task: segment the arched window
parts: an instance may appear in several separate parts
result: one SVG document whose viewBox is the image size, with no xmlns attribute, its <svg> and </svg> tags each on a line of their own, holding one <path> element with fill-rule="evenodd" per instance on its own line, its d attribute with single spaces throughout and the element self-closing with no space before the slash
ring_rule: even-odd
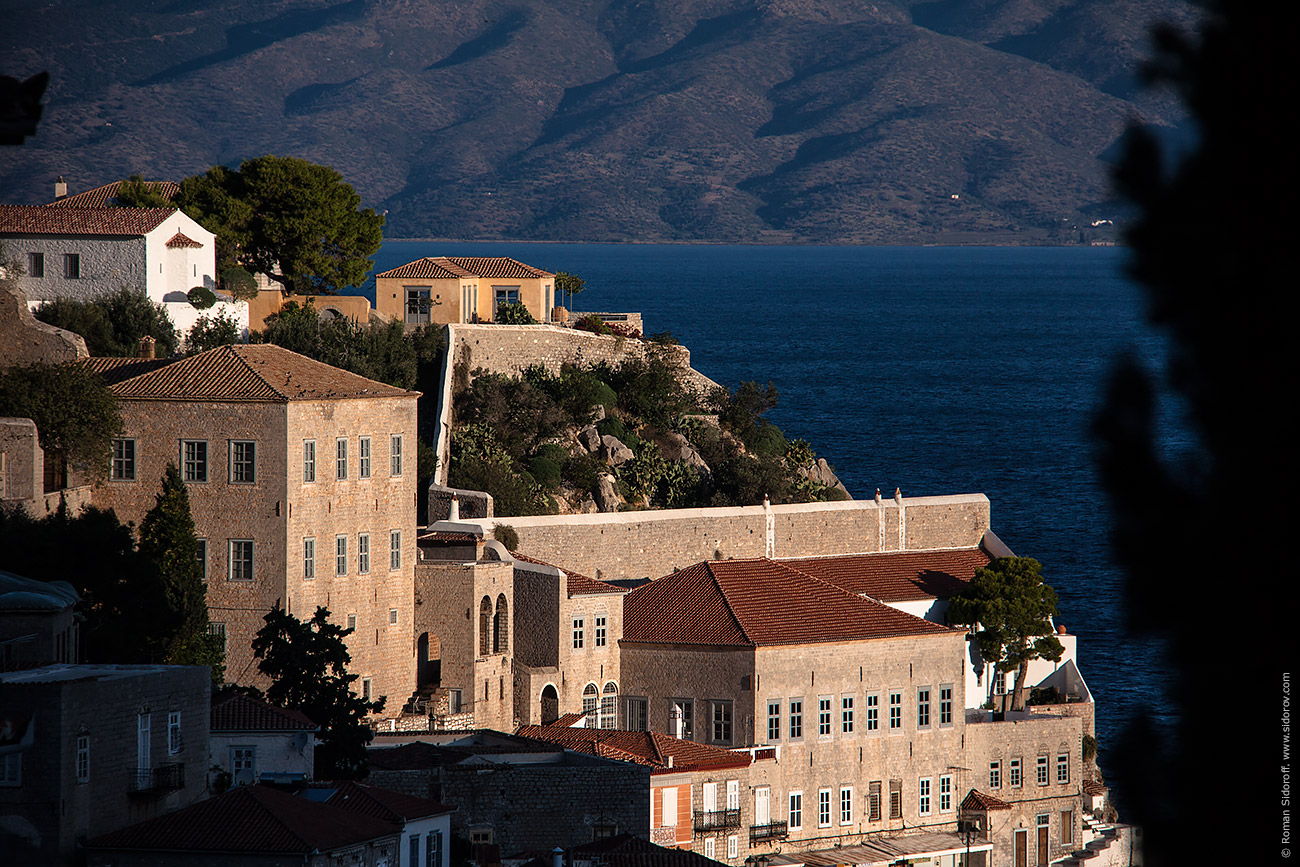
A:
<svg viewBox="0 0 1300 867">
<path fill-rule="evenodd" d="M 508 606 L 506 597 L 502 594 L 497 597 L 493 628 L 493 652 L 505 654 L 508 650 Z"/>
<path fill-rule="evenodd" d="M 487 656 L 491 651 L 492 641 L 491 637 L 492 633 L 491 629 L 492 625 L 493 612 L 491 600 L 488 596 L 484 596 L 481 601 L 479 616 L 479 656 Z"/>
<path fill-rule="evenodd" d="M 559 715 L 559 708 L 558 695 L 556 689 L 553 684 L 548 684 L 543 690 L 541 694 L 541 725 L 547 725 L 556 721 Z"/>
<path fill-rule="evenodd" d="M 585 716 L 584 723 L 585 727 L 593 728 L 598 726 L 597 714 L 599 706 L 599 692 L 595 683 L 589 683 L 584 689 L 583 696 L 582 709 Z"/>
<path fill-rule="evenodd" d="M 618 686 L 613 682 L 606 682 L 600 704 L 599 727 L 603 729 L 617 729 Z"/>
</svg>

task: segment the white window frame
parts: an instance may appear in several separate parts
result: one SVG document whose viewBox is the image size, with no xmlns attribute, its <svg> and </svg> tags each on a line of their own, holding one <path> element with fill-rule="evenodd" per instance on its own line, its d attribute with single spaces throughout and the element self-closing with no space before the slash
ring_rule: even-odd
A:
<svg viewBox="0 0 1300 867">
<path fill-rule="evenodd" d="M 726 780 L 726 809 L 730 811 L 740 809 L 739 794 L 739 780 Z"/>
<path fill-rule="evenodd" d="M 1001 789 L 1002 782 L 1001 771 L 1001 764 L 1000 760 L 992 760 L 989 764 L 989 788 L 995 790 Z"/>
<path fill-rule="evenodd" d="M 597 614 L 594 618 L 594 647 L 603 647 L 607 646 L 607 615 L 601 614 Z"/>
<path fill-rule="evenodd" d="M 393 477 L 399 477 L 403 475 L 403 436 L 399 434 L 391 435 L 390 442 L 390 475 Z"/>
<path fill-rule="evenodd" d="M 338 534 L 335 538 L 336 545 L 335 552 L 335 575 L 341 577 L 348 575 L 348 551 L 347 536 L 344 534 Z"/>
<path fill-rule="evenodd" d="M 371 479 L 372 456 L 371 438 L 368 436 L 359 437 L 358 446 L 358 479 Z"/>
<path fill-rule="evenodd" d="M 388 621 L 390 626 L 398 625 L 399 619 L 399 608 L 389 608 L 389 617 Z"/>
<path fill-rule="evenodd" d="M 112 460 L 110 477 L 112 481 L 136 481 L 137 476 L 136 465 L 137 439 L 133 438 L 113 438 L 112 443 Z"/>
<path fill-rule="evenodd" d="M 228 477 L 231 484 L 248 485 L 256 484 L 257 475 L 256 462 L 257 449 L 255 441 L 247 440 L 230 440 L 229 445 L 229 454 Z"/>
<path fill-rule="evenodd" d="M 716 860 L 716 838 L 706 838 L 704 842 L 704 857 L 714 860 Z"/>
<path fill-rule="evenodd" d="M 1058 753 L 1056 761 L 1056 784 L 1068 784 L 1070 780 L 1069 763 L 1069 753 Z"/>
<path fill-rule="evenodd" d="M 169 755 L 174 756 L 181 753 L 183 745 L 181 726 L 181 711 L 170 711 L 168 714 L 168 727 L 167 731 L 168 751 Z"/>
<path fill-rule="evenodd" d="M 208 440 L 184 439 L 181 442 L 181 462 L 182 478 L 186 483 L 197 484 L 206 484 L 210 478 L 210 473 L 208 455 Z M 189 457 L 190 446 L 194 446 L 194 457 Z"/>
<path fill-rule="evenodd" d="M 841 695 L 841 734 L 846 735 L 850 735 L 854 734 L 855 728 L 855 696 L 851 695 Z"/>
<path fill-rule="evenodd" d="M 585 618 L 579 616 L 572 618 L 572 648 L 575 650 L 582 650 L 585 646 Z"/>
<path fill-rule="evenodd" d="M 314 580 L 315 576 L 315 537 L 305 537 L 303 540 L 303 580 Z"/>
<path fill-rule="evenodd" d="M 918 816 L 927 816 L 931 815 L 932 809 L 932 779 L 927 777 L 921 777 L 918 782 Z"/>
<path fill-rule="evenodd" d="M 1036 783 L 1040 786 L 1045 786 L 1050 784 L 1049 757 L 1046 755 L 1038 755 L 1036 762 Z"/>
<path fill-rule="evenodd" d="M 347 480 L 349 475 L 348 456 L 348 439 L 345 437 L 336 438 L 336 480 Z"/>
<path fill-rule="evenodd" d="M 896 733 L 901 734 L 903 730 L 902 705 L 902 691 L 891 691 L 889 694 L 889 730 L 891 734 Z"/>
<path fill-rule="evenodd" d="M 661 823 L 659 827 L 668 828 L 674 828 L 678 825 L 677 808 L 677 789 L 674 785 L 660 788 Z"/>
<path fill-rule="evenodd" d="M 950 813 L 954 811 L 953 800 L 953 775 L 942 775 L 938 778 L 939 784 L 938 792 L 939 796 L 939 811 L 941 814 Z"/>
<path fill-rule="evenodd" d="M 819 738 L 827 738 L 831 737 L 833 731 L 832 718 L 833 696 L 818 696 L 818 734 Z"/>
<path fill-rule="evenodd" d="M 817 828 L 829 828 L 832 824 L 832 811 L 831 798 L 832 790 L 829 788 L 822 788 L 818 790 L 817 818 L 818 820 Z"/>
<path fill-rule="evenodd" d="M 801 740 L 803 736 L 803 697 L 791 697 L 789 700 L 789 715 L 788 736 L 790 740 Z"/>
<path fill-rule="evenodd" d="M 303 482 L 307 484 L 316 482 L 316 440 L 303 440 Z"/>
<path fill-rule="evenodd" d="M 792 831 L 802 829 L 802 798 L 803 792 L 800 790 L 789 792 L 788 803 L 789 807 L 788 816 L 788 829 Z"/>
<path fill-rule="evenodd" d="M 357 550 L 358 562 L 358 574 L 364 575 L 370 572 L 370 533 L 358 533 L 358 540 Z"/>
<path fill-rule="evenodd" d="M 854 790 L 852 786 L 840 787 L 840 826 L 847 826 L 853 824 Z"/>
<path fill-rule="evenodd" d="M 1007 785 L 1011 788 L 1019 788 L 1023 786 L 1023 760 L 1019 756 L 1009 759 L 1007 771 Z"/>
<path fill-rule="evenodd" d="M 726 839 L 726 858 L 733 860 L 738 858 L 739 839 L 738 835 L 729 835 Z"/>
<path fill-rule="evenodd" d="M 228 559 L 227 578 L 231 581 L 253 581 L 255 577 L 256 562 L 254 540 L 250 539 L 230 539 L 228 545 Z M 246 546 L 247 557 L 241 556 L 236 558 L 236 548 L 237 544 L 242 552 Z M 247 560 L 247 570 L 242 569 L 242 565 Z M 237 570 L 236 565 L 237 561 L 241 564 L 241 568 Z M 237 571 L 241 573 L 248 573 L 236 575 Z"/>
<path fill-rule="evenodd" d="M 732 700 L 710 700 L 710 734 L 712 743 L 729 745 L 733 742 L 734 734 L 734 705 Z"/>
<path fill-rule="evenodd" d="M 390 530 L 390 564 L 389 571 L 399 571 L 402 567 L 401 540 L 402 534 L 400 530 Z"/>
<path fill-rule="evenodd" d="M 877 734 L 881 731 L 880 720 L 880 694 L 877 692 L 871 692 L 866 694 L 866 709 L 865 730 L 867 734 Z"/>
<path fill-rule="evenodd" d="M 76 741 L 76 782 L 80 784 L 90 782 L 90 738 L 88 734 L 78 734 Z"/>
</svg>

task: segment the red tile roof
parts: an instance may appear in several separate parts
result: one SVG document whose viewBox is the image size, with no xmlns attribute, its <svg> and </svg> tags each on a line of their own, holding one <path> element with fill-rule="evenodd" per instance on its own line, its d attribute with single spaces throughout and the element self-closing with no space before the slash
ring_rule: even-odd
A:
<svg viewBox="0 0 1300 867">
<path fill-rule="evenodd" d="M 132 849 L 232 853 L 282 853 L 305 854 L 333 849 L 398 834 L 400 827 L 382 819 L 288 794 L 263 785 L 242 787 L 165 815 L 90 840 L 85 846 L 95 849 Z"/>
<path fill-rule="evenodd" d="M 961 592 L 977 571 L 991 563 L 991 556 L 981 548 L 954 550 L 891 552 L 779 560 L 782 564 L 852 592 L 886 602 L 897 602 L 951 597 Z"/>
<path fill-rule="evenodd" d="M 862 597 L 769 559 L 705 561 L 646 584 L 629 593 L 624 602 L 623 642 L 748 646 L 828 643 L 909 635 L 946 634 L 952 630 Z"/>
<path fill-rule="evenodd" d="M 972 789 L 965 799 L 961 802 L 961 809 L 966 810 L 1011 810 L 1011 805 L 1004 801 L 991 795 Z"/>
<path fill-rule="evenodd" d="M 378 274 L 375 278 L 426 279 L 458 279 L 464 277 L 476 277 L 490 279 L 527 279 L 550 278 L 553 274 L 506 257 L 426 257 Z"/>
<path fill-rule="evenodd" d="M 664 847 L 627 833 L 577 846 L 571 850 L 574 861 L 589 861 L 607 867 L 717 867 L 719 862 L 688 850 Z"/>
<path fill-rule="evenodd" d="M 123 377 L 126 366 L 121 359 L 91 358 L 82 363 L 103 375 L 119 399 L 251 402 L 275 402 L 331 400 L 383 397 L 414 397 L 418 394 L 365 378 L 271 344 L 222 346 L 190 357 L 173 360 L 133 376 Z"/>
<path fill-rule="evenodd" d="M 280 708 L 242 693 L 233 693 L 214 702 L 211 708 L 211 730 L 215 732 L 238 731 L 242 732 L 261 731 L 291 731 L 316 730 L 318 725 L 299 711 Z"/>
<path fill-rule="evenodd" d="M 1082 793 L 1089 795 L 1103 795 L 1107 792 L 1107 788 L 1105 784 L 1092 780 L 1085 780 L 1082 784 Z"/>
<path fill-rule="evenodd" d="M 67 196 L 48 203 L 47 207 L 104 207 L 111 206 L 116 198 L 120 187 L 128 181 L 117 181 L 73 195 Z M 146 181 L 142 183 L 146 189 L 162 196 L 169 201 L 173 200 L 181 188 L 178 183 L 169 181 Z"/>
<path fill-rule="evenodd" d="M 177 208 L 89 208 L 0 205 L 0 234 L 7 235 L 40 234 L 136 237 L 148 234 L 177 212 Z"/>
<path fill-rule="evenodd" d="M 204 244 L 191 238 L 178 231 L 175 235 L 166 242 L 165 246 L 172 248 L 202 248 Z"/>
<path fill-rule="evenodd" d="M 566 592 L 569 597 L 576 595 L 591 595 L 613 593 L 627 593 L 628 589 L 576 573 L 517 552 L 511 552 L 511 556 L 515 559 L 522 562 L 546 566 L 559 570 L 566 576 Z"/>
<path fill-rule="evenodd" d="M 572 727 L 553 725 L 549 726 L 524 726 L 517 731 L 519 735 L 556 744 L 575 751 L 651 766 L 658 773 L 748 767 L 753 760 L 748 753 L 738 753 L 717 747 L 674 738 L 660 733 Z M 669 755 L 674 759 L 670 770 L 668 763 Z"/>
<path fill-rule="evenodd" d="M 411 796 L 394 791 L 361 784 L 351 781 L 337 783 L 337 790 L 323 803 L 353 812 L 375 817 L 396 824 L 404 824 L 408 821 L 453 812 L 455 808 L 433 800 Z"/>
</svg>

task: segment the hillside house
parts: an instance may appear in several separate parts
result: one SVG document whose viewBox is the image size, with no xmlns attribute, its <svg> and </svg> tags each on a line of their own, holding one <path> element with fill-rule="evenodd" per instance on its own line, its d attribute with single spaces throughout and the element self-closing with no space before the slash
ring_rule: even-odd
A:
<svg viewBox="0 0 1300 867">
<path fill-rule="evenodd" d="M 250 644 L 266 612 L 278 605 L 304 620 L 325 605 L 337 621 L 357 630 L 348 638 L 352 672 L 360 675 L 361 692 L 400 704 L 414 689 L 415 673 L 411 617 L 415 552 L 416 465 L 416 394 L 360 377 L 273 345 L 233 345 L 174 360 L 92 358 L 84 362 L 102 376 L 119 399 L 125 431 L 115 442 L 110 478 L 95 492 L 95 503 L 138 525 L 153 503 L 168 464 L 178 466 L 186 482 L 208 588 L 209 617 L 225 639 L 227 674 L 236 683 L 258 679 Z"/>
<path fill-rule="evenodd" d="M 554 302 L 554 274 L 506 257 L 426 257 L 377 274 L 375 278 L 376 311 L 394 321 L 401 321 L 410 327 L 428 324 L 450 324 L 494 321 L 499 305 L 507 303 L 522 303 L 539 323 L 550 323 Z"/>
<path fill-rule="evenodd" d="M 287 783 L 313 780 L 317 725 L 300 712 L 278 707 L 240 692 L 232 692 L 214 699 L 212 703 L 209 744 L 209 769 L 214 778 L 221 774 L 229 775 L 229 785 L 246 785 L 259 782 Z"/>
</svg>

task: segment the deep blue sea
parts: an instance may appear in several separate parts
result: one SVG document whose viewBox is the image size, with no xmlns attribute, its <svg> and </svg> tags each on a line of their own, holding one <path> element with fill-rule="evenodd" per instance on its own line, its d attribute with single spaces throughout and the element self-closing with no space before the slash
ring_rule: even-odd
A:
<svg viewBox="0 0 1300 867">
<path fill-rule="evenodd" d="M 724 385 L 750 380 L 775 383 L 782 399 L 768 417 L 791 437 L 806 438 L 857 498 L 900 488 L 905 496 L 982 492 L 991 499 L 993 529 L 1018 555 L 1037 557 L 1060 596 L 1060 621 L 1079 637 L 1079 666 L 1096 699 L 1102 765 L 1123 805 L 1123 773 L 1105 760 L 1130 713 L 1144 703 L 1166 724 L 1173 720 L 1162 686 L 1159 645 L 1125 635 L 1122 578 L 1110 559 L 1108 501 L 1096 482 L 1089 428 L 1111 362 L 1122 349 L 1158 361 L 1163 341 L 1144 325 L 1139 290 L 1123 274 L 1126 252 L 1119 248 L 948 248 L 389 242 L 376 257 L 379 271 L 425 255 L 507 255 L 543 269 L 576 273 L 588 282 L 575 310 L 642 311 L 647 332 L 669 331 L 691 350 L 694 367 Z"/>
</svg>

